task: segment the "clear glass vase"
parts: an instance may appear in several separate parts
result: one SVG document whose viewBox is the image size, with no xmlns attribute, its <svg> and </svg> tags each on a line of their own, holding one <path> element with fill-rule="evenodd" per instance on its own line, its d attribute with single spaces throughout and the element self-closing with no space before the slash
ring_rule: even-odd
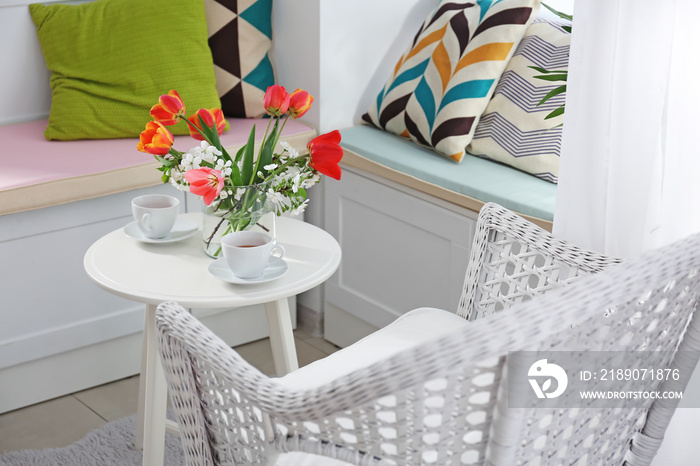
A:
<svg viewBox="0 0 700 466">
<path fill-rule="evenodd" d="M 203 248 L 208 257 L 217 258 L 221 256 L 221 238 L 227 234 L 237 231 L 252 230 L 264 231 L 272 236 L 273 241 L 276 237 L 275 224 L 275 214 L 267 198 L 264 185 L 238 186 L 233 195 L 225 199 L 216 201 L 207 207 L 202 201 L 202 209 L 203 215 L 202 228 Z"/>
</svg>

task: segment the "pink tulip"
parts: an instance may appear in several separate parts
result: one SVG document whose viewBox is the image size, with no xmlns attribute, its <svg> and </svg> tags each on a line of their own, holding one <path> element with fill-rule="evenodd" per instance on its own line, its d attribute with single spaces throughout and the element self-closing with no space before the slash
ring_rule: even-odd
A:
<svg viewBox="0 0 700 466">
<path fill-rule="evenodd" d="M 189 170 L 184 174 L 185 178 L 190 185 L 190 192 L 196 195 L 202 196 L 205 205 L 210 205 L 219 194 L 224 186 L 225 179 L 220 171 L 207 167 L 203 168 Z"/>
</svg>

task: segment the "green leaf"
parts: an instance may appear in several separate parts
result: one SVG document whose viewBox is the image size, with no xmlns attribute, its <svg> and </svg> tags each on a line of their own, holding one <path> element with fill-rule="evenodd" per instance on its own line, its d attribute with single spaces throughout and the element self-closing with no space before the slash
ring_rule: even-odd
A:
<svg viewBox="0 0 700 466">
<path fill-rule="evenodd" d="M 216 128 L 216 121 L 214 121 L 214 127 L 210 128 L 205 125 L 203 118 L 199 116 L 200 121 L 202 125 L 205 130 L 205 134 L 207 134 L 207 138 L 209 143 L 219 149 L 223 152 L 227 152 L 223 148 L 221 144 L 220 139 L 218 132 Z M 225 157 L 230 158 L 227 153 Z"/>
<path fill-rule="evenodd" d="M 254 168 L 254 156 L 255 134 L 255 126 L 253 126 L 250 133 L 243 155 L 243 163 L 241 173 L 242 180 L 249 185 L 252 180 L 252 176 Z"/>
<path fill-rule="evenodd" d="M 543 119 L 547 120 L 558 116 L 564 114 L 565 106 L 563 105 L 561 106 L 550 113 Z"/>
<path fill-rule="evenodd" d="M 163 166 L 167 167 L 171 167 L 175 165 L 176 165 L 176 161 L 172 160 L 165 159 L 164 157 L 157 155 L 155 155 L 155 157 Z"/>
<path fill-rule="evenodd" d="M 234 160 L 234 163 L 236 163 L 242 159 L 246 146 L 244 145 L 238 150 L 236 156 Z"/>
<path fill-rule="evenodd" d="M 241 174 L 238 168 L 236 167 L 232 167 L 232 172 L 230 178 L 232 181 L 234 186 L 242 186 L 243 184 Z"/>
<path fill-rule="evenodd" d="M 556 81 L 562 81 L 566 82 L 567 80 L 568 75 L 566 74 L 552 74 L 550 75 L 542 75 L 532 76 L 535 78 L 553 82 Z"/>
<path fill-rule="evenodd" d="M 573 20 L 573 16 L 560 12 L 545 4 L 546 3 L 542 3 L 540 4 L 549 10 L 556 15 L 563 19 L 565 19 L 571 21 Z"/>
<path fill-rule="evenodd" d="M 536 105 L 541 105 L 551 98 L 557 95 L 564 93 L 566 90 L 566 85 L 562 85 L 562 86 L 557 87 L 544 96 L 541 101 Z"/>
<path fill-rule="evenodd" d="M 163 183 L 167 183 L 169 181 L 170 177 L 167 173 L 164 173 L 161 178 L 161 180 Z"/>
<path fill-rule="evenodd" d="M 198 115 L 199 120 L 201 125 L 201 130 L 205 138 L 210 144 L 215 145 L 212 133 L 216 136 L 218 142 L 218 133 L 212 128 L 208 127 L 201 115 Z"/>
<path fill-rule="evenodd" d="M 562 26 L 562 29 L 569 33 L 571 33 L 572 29 L 572 27 L 570 26 Z"/>
<path fill-rule="evenodd" d="M 275 120 L 275 124 L 263 146 L 257 163 L 258 170 L 264 170 L 263 166 L 264 167 L 272 162 L 273 146 L 275 144 L 277 132 L 278 132 L 279 120 Z"/>
<path fill-rule="evenodd" d="M 527 66 L 530 68 L 541 73 L 550 74 L 555 73 L 562 74 L 566 74 L 569 72 L 566 70 L 547 70 L 543 68 L 535 66 Z"/>
</svg>

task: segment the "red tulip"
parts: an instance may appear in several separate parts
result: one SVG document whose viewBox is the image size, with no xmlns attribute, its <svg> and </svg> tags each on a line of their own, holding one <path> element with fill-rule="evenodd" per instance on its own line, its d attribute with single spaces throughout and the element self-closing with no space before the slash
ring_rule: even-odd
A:
<svg viewBox="0 0 700 466">
<path fill-rule="evenodd" d="M 337 129 L 332 132 L 316 137 L 307 144 L 307 149 L 309 150 L 310 158 L 309 165 L 314 169 L 323 174 L 338 180 L 341 178 L 341 170 L 338 164 L 343 155 L 343 150 L 340 146 L 341 135 Z"/>
<path fill-rule="evenodd" d="M 277 85 L 276 84 L 267 88 L 263 101 L 263 105 L 268 114 L 272 116 L 282 116 L 287 112 L 290 102 L 290 96 L 283 86 Z"/>
<path fill-rule="evenodd" d="M 146 125 L 145 129 L 140 135 L 140 139 L 137 145 L 137 150 L 156 155 L 166 155 L 170 150 L 174 141 L 172 133 L 160 122 L 154 121 L 149 121 Z"/>
<path fill-rule="evenodd" d="M 226 122 L 222 110 L 217 108 L 212 109 L 200 109 L 195 114 L 188 117 L 189 121 L 198 128 L 202 130 L 201 122 L 199 117 L 201 116 L 206 126 L 212 128 L 216 127 L 218 134 L 221 135 L 226 126 Z M 204 137 L 195 129 L 191 125 L 189 128 L 190 136 L 197 140 L 204 141 Z"/>
<path fill-rule="evenodd" d="M 190 185 L 190 190 L 193 194 L 202 196 L 205 205 L 210 205 L 223 189 L 225 180 L 221 171 L 206 167 L 202 168 L 189 170 L 183 175 Z"/>
<path fill-rule="evenodd" d="M 312 96 L 306 91 L 300 89 L 296 89 L 290 96 L 289 110 L 291 117 L 295 119 L 300 117 L 304 115 L 310 108 L 314 100 Z"/>
<path fill-rule="evenodd" d="M 185 107 L 183 102 L 179 95 L 175 90 L 171 90 L 165 95 L 160 96 L 159 103 L 153 106 L 150 111 L 150 114 L 154 120 L 160 122 L 164 125 L 169 126 L 178 123 L 185 115 Z"/>
</svg>

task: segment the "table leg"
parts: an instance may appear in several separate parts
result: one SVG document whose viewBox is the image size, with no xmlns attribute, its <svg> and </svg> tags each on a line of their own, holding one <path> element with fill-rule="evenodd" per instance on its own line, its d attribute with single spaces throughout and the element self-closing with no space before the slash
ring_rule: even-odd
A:
<svg viewBox="0 0 700 466">
<path fill-rule="evenodd" d="M 265 306 L 275 369 L 278 376 L 284 375 L 299 368 L 294 341 L 293 331 L 288 302 L 286 298 L 264 304 Z"/>
<path fill-rule="evenodd" d="M 160 360 L 157 344 L 157 332 L 155 322 L 155 315 L 156 305 L 148 304 L 146 308 L 144 327 L 142 362 L 140 377 L 137 420 L 135 438 L 135 447 L 143 450 L 143 465 L 154 466 L 162 466 L 164 459 L 164 449 L 166 422 L 167 394 L 167 388 L 165 376 Z"/>
</svg>

